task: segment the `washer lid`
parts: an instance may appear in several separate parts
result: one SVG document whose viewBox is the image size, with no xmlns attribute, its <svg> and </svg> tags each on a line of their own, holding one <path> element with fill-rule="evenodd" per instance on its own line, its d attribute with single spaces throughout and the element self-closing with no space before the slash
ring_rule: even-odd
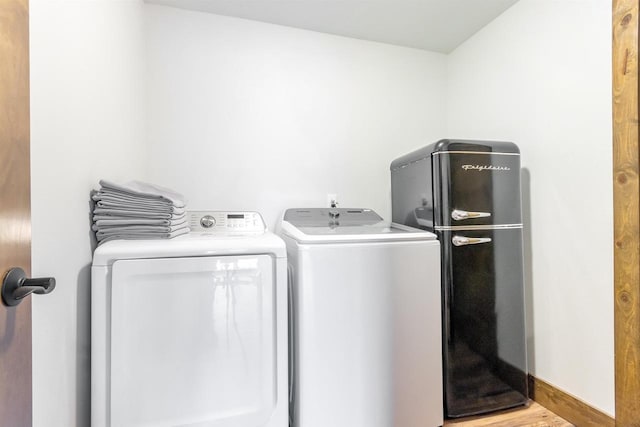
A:
<svg viewBox="0 0 640 427">
<path fill-rule="evenodd" d="M 269 231 L 257 234 L 219 234 L 203 232 L 194 232 L 171 239 L 141 240 L 115 240 L 106 242 L 96 248 L 93 259 L 93 265 L 110 265 L 117 260 L 134 259 L 166 258 L 257 254 L 270 254 L 277 258 L 286 258 L 286 249 L 284 243 L 279 237 Z"/>
<path fill-rule="evenodd" d="M 374 211 L 370 209 L 336 208 L 296 208 L 285 211 L 282 223 L 282 232 L 287 235 L 302 243 L 321 243 L 379 241 L 437 240 L 435 234 L 425 231 L 385 221 Z"/>
</svg>

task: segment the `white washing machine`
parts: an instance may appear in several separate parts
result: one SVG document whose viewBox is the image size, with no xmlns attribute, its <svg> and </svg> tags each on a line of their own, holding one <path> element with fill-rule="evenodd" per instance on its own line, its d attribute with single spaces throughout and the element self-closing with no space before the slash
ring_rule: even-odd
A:
<svg viewBox="0 0 640 427">
<path fill-rule="evenodd" d="M 440 281 L 440 247 L 435 235 L 428 232 L 386 222 L 371 209 L 289 209 L 284 214 L 280 232 L 287 246 L 292 278 L 290 291 L 292 319 L 290 338 L 292 349 L 292 399 L 290 406 L 293 427 L 435 427 L 443 424 Z"/>
<path fill-rule="evenodd" d="M 174 426 L 209 427 L 286 427 L 288 423 L 287 368 L 288 364 L 287 329 L 286 250 L 281 238 L 267 231 L 261 216 L 255 212 L 190 212 L 191 233 L 168 240 L 123 240 L 106 242 L 95 250 L 92 271 L 92 397 L 92 427 Z"/>
</svg>

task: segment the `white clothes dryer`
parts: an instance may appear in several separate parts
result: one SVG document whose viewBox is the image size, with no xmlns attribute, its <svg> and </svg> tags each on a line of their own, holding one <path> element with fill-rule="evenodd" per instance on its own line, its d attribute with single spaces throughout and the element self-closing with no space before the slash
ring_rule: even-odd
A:
<svg viewBox="0 0 640 427">
<path fill-rule="evenodd" d="M 286 250 L 282 239 L 267 231 L 261 216 L 255 212 L 189 212 L 192 233 L 169 240 L 123 240 L 106 242 L 95 250 L 92 269 L 92 368 L 92 427 L 184 426 L 203 427 L 286 427 L 288 423 L 287 370 L 288 363 L 287 330 Z"/>
<path fill-rule="evenodd" d="M 290 408 L 293 427 L 435 427 L 443 424 L 440 280 L 440 247 L 435 235 L 428 232 L 386 222 L 371 209 L 315 209 L 287 209 L 282 220 L 280 233 L 286 243 L 292 278 L 290 282 L 291 316 L 290 344 L 292 348 L 292 397 Z"/>
</svg>

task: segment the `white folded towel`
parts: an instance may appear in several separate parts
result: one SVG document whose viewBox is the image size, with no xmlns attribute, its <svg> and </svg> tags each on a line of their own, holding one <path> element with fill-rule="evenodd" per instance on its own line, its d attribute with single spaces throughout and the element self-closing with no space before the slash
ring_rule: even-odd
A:
<svg viewBox="0 0 640 427">
<path fill-rule="evenodd" d="M 94 210 L 94 215 L 106 215 L 121 216 L 145 218 L 156 219 L 171 219 L 175 216 L 184 215 L 185 213 L 183 208 L 177 208 L 173 211 L 163 212 L 159 212 L 140 210 L 124 209 L 120 209 L 100 208 L 96 207 Z"/>
<path fill-rule="evenodd" d="M 104 200 L 109 201 L 121 203 L 146 203 L 152 205 L 158 204 L 161 205 L 174 205 L 170 200 L 164 199 L 143 197 L 131 195 L 130 194 L 120 193 L 106 189 L 102 189 L 97 191 L 92 195 L 92 199 L 96 201 Z"/>
<path fill-rule="evenodd" d="M 94 230 L 99 234 L 105 235 L 112 234 L 139 233 L 149 233 L 153 234 L 158 233 L 171 233 L 183 229 L 188 229 L 187 223 L 176 226 L 146 225 L 118 226 L 101 227 Z"/>
<path fill-rule="evenodd" d="M 157 212 L 184 212 L 185 207 L 177 207 L 171 204 L 155 205 L 150 205 L 143 203 L 135 203 L 131 202 L 127 203 L 123 202 L 98 201 L 95 206 L 100 208 L 117 209 L 126 209 L 145 210 Z"/>
<path fill-rule="evenodd" d="M 189 227 L 181 229 L 168 233 L 139 232 L 128 232 L 121 234 L 106 234 L 99 232 L 95 234 L 100 245 L 101 244 L 108 241 L 115 240 L 138 240 L 161 239 L 168 239 L 172 238 L 189 233 Z"/>
<path fill-rule="evenodd" d="M 99 191 L 108 194 L 112 192 L 116 195 L 125 196 L 135 196 L 154 200 L 169 200 L 174 206 L 184 208 L 186 205 L 186 201 L 182 195 L 172 190 L 152 184 L 136 181 L 131 181 L 125 184 L 117 184 L 113 182 L 105 180 L 100 180 L 101 190 Z"/>
<path fill-rule="evenodd" d="M 142 199 L 136 200 L 127 200 L 116 198 L 106 196 L 102 197 L 99 195 L 93 199 L 96 200 L 96 205 L 101 207 L 108 206 L 130 206 L 128 207 L 137 206 L 142 207 L 146 209 L 167 209 L 171 207 L 182 209 L 182 207 L 177 207 L 171 203 L 166 201 L 151 201 Z"/>
<path fill-rule="evenodd" d="M 186 214 L 186 203 L 184 197 L 172 190 L 155 185 L 137 181 L 132 181 L 125 184 L 118 184 L 105 180 L 100 180 L 101 189 L 91 195 L 94 202 L 92 230 L 96 231 L 96 238 L 100 244 L 106 241 L 118 239 L 161 239 L 172 238 L 189 232 Z"/>
<path fill-rule="evenodd" d="M 167 214 L 160 214 L 163 215 L 159 218 L 155 217 L 151 217 L 148 215 L 139 216 L 133 215 L 127 215 L 95 214 L 92 218 L 94 222 L 102 220 L 136 220 L 159 221 L 157 220 L 166 221 L 173 221 L 180 220 L 186 218 L 186 213 L 182 213 L 180 214 L 171 214 L 167 219 Z"/>
<path fill-rule="evenodd" d="M 186 217 L 175 220 L 154 220 L 133 218 L 129 219 L 107 220 L 97 220 L 91 228 L 95 231 L 105 231 L 114 228 L 121 228 L 126 227 L 126 229 L 132 230 L 137 227 L 145 226 L 150 227 L 166 229 L 169 231 L 182 227 L 187 226 L 186 221 L 187 223 Z"/>
</svg>

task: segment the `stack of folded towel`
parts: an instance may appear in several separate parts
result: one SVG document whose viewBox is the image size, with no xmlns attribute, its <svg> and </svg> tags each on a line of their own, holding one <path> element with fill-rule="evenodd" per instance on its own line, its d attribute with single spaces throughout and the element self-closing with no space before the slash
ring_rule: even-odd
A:
<svg viewBox="0 0 640 427">
<path fill-rule="evenodd" d="M 189 232 L 186 215 L 186 206 L 184 197 L 174 191 L 150 184 L 137 181 L 133 181 L 122 185 L 104 180 L 100 180 L 101 189 L 91 196 L 95 202 L 93 214 L 93 228 L 99 243 L 117 239 L 153 239 L 172 238 Z"/>
</svg>

